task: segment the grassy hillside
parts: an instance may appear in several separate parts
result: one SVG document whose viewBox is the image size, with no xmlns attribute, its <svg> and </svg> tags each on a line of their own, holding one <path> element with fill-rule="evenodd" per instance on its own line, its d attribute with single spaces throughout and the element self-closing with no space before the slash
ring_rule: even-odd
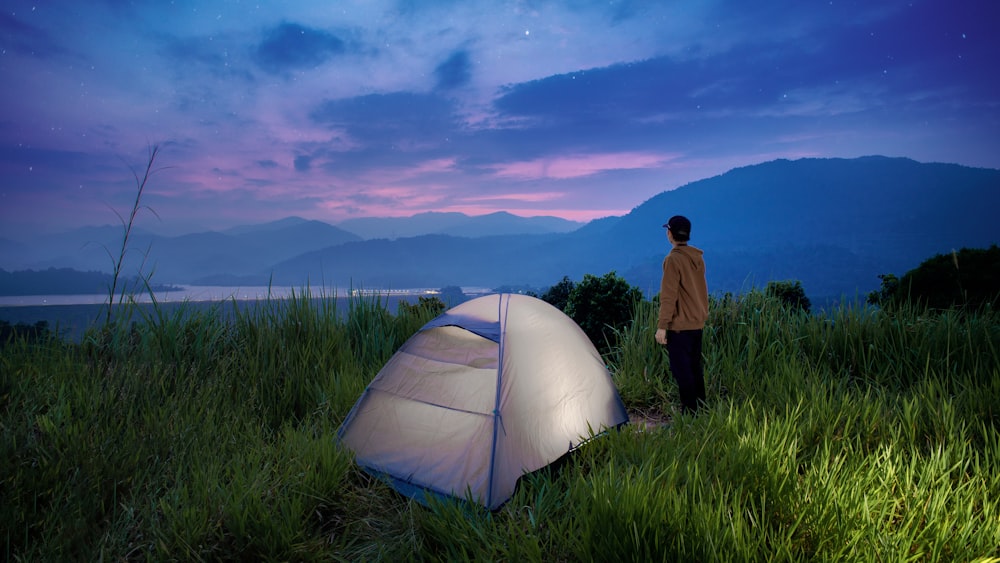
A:
<svg viewBox="0 0 1000 563">
<path fill-rule="evenodd" d="M 656 311 L 648 301 L 637 305 L 637 319 L 606 359 L 634 423 L 592 442 L 560 463 L 523 478 L 513 499 L 494 514 L 453 502 L 426 507 L 407 500 L 358 470 L 333 440 L 337 427 L 382 364 L 431 315 L 416 309 L 393 314 L 378 297 L 352 300 L 339 312 L 337 302 L 296 298 L 253 310 L 165 312 L 93 332 L 78 346 L 55 341 L 9 341 L 0 349 L 0 527 L 6 560 L 408 560 L 605 561 L 694 560 L 966 561 L 1000 556 L 1000 321 L 995 312 L 971 317 L 906 310 L 892 315 L 843 308 L 823 318 L 790 313 L 757 293 L 712 303 L 705 350 L 710 404 L 698 417 L 675 416 L 675 388 L 662 376 L 666 354 L 652 342 Z"/>
</svg>

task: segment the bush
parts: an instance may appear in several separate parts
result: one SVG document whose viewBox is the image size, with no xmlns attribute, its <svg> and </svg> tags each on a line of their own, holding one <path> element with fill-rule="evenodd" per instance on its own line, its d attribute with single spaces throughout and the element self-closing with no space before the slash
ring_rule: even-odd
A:
<svg viewBox="0 0 1000 563">
<path fill-rule="evenodd" d="M 616 339 L 615 334 L 631 322 L 635 303 L 643 299 L 642 292 L 612 271 L 599 278 L 591 274 L 586 274 L 581 282 L 573 287 L 568 296 L 565 308 L 566 314 L 576 321 L 601 353 L 605 353 L 614 346 Z"/>
<path fill-rule="evenodd" d="M 767 285 L 765 295 L 779 299 L 784 305 L 795 311 L 802 311 L 809 314 L 811 307 L 811 303 L 805 293 L 800 281 L 770 281 Z"/>
<path fill-rule="evenodd" d="M 879 291 L 868 294 L 868 302 L 887 308 L 893 308 L 909 303 L 940 310 L 955 308 L 977 310 L 987 306 L 995 308 L 1000 302 L 1000 247 L 994 244 L 987 249 L 963 249 L 947 254 L 940 254 L 926 260 L 915 269 L 911 270 L 898 279 L 892 274 L 881 275 L 882 286 Z"/>
<path fill-rule="evenodd" d="M 897 295 L 900 281 L 896 275 L 892 274 L 882 274 L 878 276 L 880 283 L 880 289 L 869 293 L 867 297 L 867 304 L 876 305 L 884 307 L 889 306 L 891 302 Z"/>
<path fill-rule="evenodd" d="M 564 276 L 561 281 L 547 289 L 541 297 L 541 299 L 549 303 L 559 309 L 565 311 L 569 296 L 575 286 L 574 282 L 570 280 L 568 276 Z"/>
<path fill-rule="evenodd" d="M 432 318 L 438 316 L 446 310 L 447 306 L 439 297 L 435 296 L 428 297 L 419 295 L 417 304 L 411 304 L 405 301 L 400 301 L 397 306 L 397 316 L 404 316 L 411 315 L 420 316 L 428 316 Z"/>
</svg>

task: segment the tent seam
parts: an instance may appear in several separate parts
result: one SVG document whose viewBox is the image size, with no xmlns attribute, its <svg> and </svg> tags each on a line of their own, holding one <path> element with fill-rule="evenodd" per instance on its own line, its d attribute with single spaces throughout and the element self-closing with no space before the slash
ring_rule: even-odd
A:
<svg viewBox="0 0 1000 563">
<path fill-rule="evenodd" d="M 494 403 L 493 420 L 493 438 L 490 452 L 487 499 L 487 506 L 491 508 L 493 504 L 496 455 L 499 431 L 502 421 L 500 410 L 500 400 L 504 369 L 504 362 L 503 362 L 505 343 L 506 311 L 504 306 L 506 294 L 500 293 L 498 297 L 497 316 L 499 328 L 499 334 L 497 366 L 497 376 Z M 510 301 L 508 296 L 506 303 Z"/>
</svg>

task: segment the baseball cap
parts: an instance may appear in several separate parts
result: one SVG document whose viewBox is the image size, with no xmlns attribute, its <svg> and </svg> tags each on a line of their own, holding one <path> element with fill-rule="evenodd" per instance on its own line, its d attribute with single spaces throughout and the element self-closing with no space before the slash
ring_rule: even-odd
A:
<svg viewBox="0 0 1000 563">
<path fill-rule="evenodd" d="M 680 239 L 686 239 L 690 237 L 691 228 L 691 224 L 690 220 L 683 216 L 679 215 L 672 216 L 665 224 L 661 225 L 670 230 L 674 236 Z"/>
</svg>

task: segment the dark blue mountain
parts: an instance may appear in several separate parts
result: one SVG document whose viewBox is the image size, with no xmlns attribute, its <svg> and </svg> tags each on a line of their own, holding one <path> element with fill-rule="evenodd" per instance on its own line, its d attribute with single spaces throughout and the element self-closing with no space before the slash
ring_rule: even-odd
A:
<svg viewBox="0 0 1000 563">
<path fill-rule="evenodd" d="M 270 223 L 175 237 L 162 237 L 136 230 L 130 243 L 125 274 L 153 272 L 153 282 L 172 284 L 274 285 L 380 288 L 525 285 L 544 288 L 567 276 L 574 280 L 615 271 L 650 296 L 657 292 L 662 258 L 669 249 L 662 225 L 673 214 L 684 214 L 693 221 L 692 244 L 706 251 L 710 289 L 715 293 L 744 291 L 772 280 L 799 280 L 812 300 L 862 297 L 879 286 L 879 273 L 903 274 L 934 255 L 966 247 L 982 248 L 1000 242 L 1000 230 L 995 215 L 1000 206 L 1000 170 L 881 157 L 779 160 L 736 169 L 658 194 L 624 216 L 603 218 L 565 232 L 572 222 L 544 225 L 501 213 L 476 218 L 457 214 L 422 214 L 411 218 L 354 220 L 349 226 L 422 234 L 370 240 L 325 223 L 293 217 Z M 121 244 L 122 227 L 104 227 L 31 241 L 4 242 L 0 268 L 14 269 L 7 262 L 14 253 L 32 258 L 25 268 L 67 267 L 108 272 Z M 476 232 L 522 233 L 472 237 Z"/>
<path fill-rule="evenodd" d="M 274 283 L 280 285 L 335 286 L 339 289 L 353 288 L 376 289 L 435 288 L 451 285 L 490 287 L 507 284 L 522 284 L 547 285 L 574 265 L 559 256 L 553 256 L 545 249 L 570 235 L 545 235 L 518 235 L 474 238 L 443 235 L 425 235 L 394 240 L 380 239 L 350 243 L 305 254 L 275 265 L 272 271 Z"/>
<path fill-rule="evenodd" d="M 965 247 L 985 247 L 1000 240 L 1000 230 L 994 212 L 1000 208 L 1000 170 L 971 168 L 950 164 L 923 163 L 901 158 L 869 157 L 854 159 L 821 159 L 781 160 L 740 168 L 657 195 L 632 211 L 599 240 L 587 246 L 616 257 L 615 267 L 645 287 L 657 283 L 660 263 L 666 243 L 662 224 L 673 214 L 687 215 L 693 222 L 692 244 L 704 248 L 710 268 L 710 282 L 721 291 L 738 291 L 749 284 L 762 285 L 771 279 L 799 279 L 808 290 L 823 296 L 853 295 L 879 287 L 879 273 L 903 273 L 931 256 Z"/>
<path fill-rule="evenodd" d="M 130 275 L 153 273 L 154 281 L 165 283 L 225 284 L 251 279 L 256 283 L 267 283 L 266 276 L 261 276 L 273 264 L 298 254 L 361 239 L 355 235 L 320 221 L 290 220 L 251 227 L 241 227 L 226 233 L 212 231 L 171 237 L 158 236 L 139 230 L 135 230 L 129 240 L 122 271 Z M 25 243 L 32 258 L 21 257 L 25 265 L 13 269 L 71 268 L 82 271 L 110 272 L 121 251 L 123 228 L 110 226 L 83 228 Z"/>
<path fill-rule="evenodd" d="M 555 217 L 521 217 L 505 212 L 474 216 L 453 212 L 426 212 L 407 217 L 388 218 L 378 217 L 355 218 L 340 222 L 336 225 L 365 239 L 383 238 L 388 239 L 406 238 L 431 234 L 442 234 L 455 236 L 474 237 L 513 235 L 564 233 L 574 231 L 584 224 Z"/>
<path fill-rule="evenodd" d="M 234 227 L 221 231 L 224 234 L 237 236 L 249 233 L 254 233 L 286 230 L 292 227 L 296 227 L 309 222 L 309 220 L 296 216 L 292 216 L 281 219 L 261 224 L 254 224 L 242 225 Z"/>
<path fill-rule="evenodd" d="M 282 284 L 317 283 L 320 278 L 344 288 L 347 284 L 385 287 L 524 284 L 551 285 L 565 275 L 577 281 L 586 273 L 601 274 L 614 270 L 649 295 L 657 292 L 662 258 L 669 249 L 662 225 L 672 214 L 684 214 L 693 221 L 692 244 L 705 250 L 713 292 L 739 292 L 765 285 L 768 280 L 800 280 L 810 296 L 824 300 L 861 297 L 879 287 L 879 273 L 902 274 L 933 255 L 965 247 L 984 247 L 1000 241 L 995 214 L 1000 207 L 1000 171 L 885 157 L 781 160 L 740 168 L 659 194 L 622 217 L 602 219 L 568 234 L 458 240 L 444 236 L 353 243 L 304 255 L 275 265 L 272 271 Z"/>
</svg>

